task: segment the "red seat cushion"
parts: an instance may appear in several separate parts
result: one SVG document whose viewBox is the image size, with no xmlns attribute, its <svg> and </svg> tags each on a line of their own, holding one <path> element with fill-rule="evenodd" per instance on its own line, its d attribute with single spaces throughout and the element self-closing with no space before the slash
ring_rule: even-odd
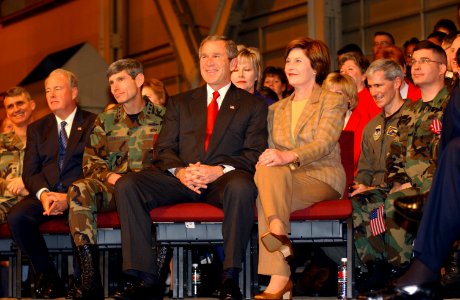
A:
<svg viewBox="0 0 460 300">
<path fill-rule="evenodd" d="M 61 217 L 59 218 L 54 218 L 51 220 L 41 224 L 40 226 L 40 230 L 42 233 L 55 234 L 65 234 L 70 232 L 69 226 L 68 226 L 67 222 L 67 218 Z"/>
<path fill-rule="evenodd" d="M 40 229 L 42 233 L 57 234 L 65 234 L 70 233 L 70 229 L 67 223 L 67 218 L 53 218 L 53 220 L 48 221 L 40 225 Z M 97 215 L 97 220 L 98 228 L 119 228 L 120 226 L 118 215 L 116 211 L 111 211 L 109 212 L 102 212 Z"/>
<path fill-rule="evenodd" d="M 97 222 L 98 228 L 120 228 L 120 224 L 119 219 L 117 212 L 118 211 L 108 211 L 110 212 L 106 212 L 98 213 L 97 218 Z"/>
<path fill-rule="evenodd" d="M 179 204 L 171 205 L 159 207 L 151 210 L 150 214 L 152 221 L 157 222 L 222 222 L 224 216 L 222 210 L 214 206 L 204 203 L 183 203 Z"/>
<path fill-rule="evenodd" d="M 0 238 L 8 238 L 10 237 L 10 233 L 9 228 L 7 223 L 5 223 L 0 225 Z"/>
<path fill-rule="evenodd" d="M 319 202 L 307 208 L 296 211 L 292 213 L 290 219 L 291 221 L 312 220 L 324 220 L 345 219 L 351 216 L 352 210 L 352 205 L 350 200 L 328 200 Z"/>
</svg>

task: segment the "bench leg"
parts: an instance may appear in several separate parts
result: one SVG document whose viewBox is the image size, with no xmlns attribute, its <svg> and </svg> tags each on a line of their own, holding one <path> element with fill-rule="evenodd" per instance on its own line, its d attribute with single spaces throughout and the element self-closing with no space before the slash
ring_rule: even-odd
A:
<svg viewBox="0 0 460 300">
<path fill-rule="evenodd" d="M 352 300 L 353 296 L 353 280 L 354 260 L 353 262 L 354 254 L 354 250 L 353 245 L 354 247 L 353 236 L 353 225 L 352 220 L 350 217 L 347 221 L 347 255 L 347 298 Z"/>
<path fill-rule="evenodd" d="M 15 296 L 14 290 L 15 284 L 15 258 L 12 256 L 11 255 L 8 259 L 9 263 L 8 274 L 8 288 L 7 295 L 8 297 L 12 297 Z"/>
<path fill-rule="evenodd" d="M 104 293 L 104 297 L 108 297 L 109 291 L 109 249 L 102 250 L 104 251 L 99 250 L 99 254 L 104 258 L 100 260 L 99 267 L 103 272 L 100 273 L 103 274 L 103 281 Z"/>
<path fill-rule="evenodd" d="M 251 299 L 251 269 L 252 264 L 251 253 L 251 242 L 250 242 L 246 249 L 244 262 L 243 263 L 243 271 L 241 275 L 240 276 L 240 286 L 243 286 L 243 297 L 246 299 Z M 243 284 L 241 284 L 241 280 L 242 276 L 244 278 L 243 280 Z"/>
<path fill-rule="evenodd" d="M 17 247 L 16 254 L 16 281 L 15 279 L 16 286 L 15 297 L 18 299 L 22 298 L 21 292 L 22 278 L 22 251 L 18 248 Z"/>
<path fill-rule="evenodd" d="M 184 299 L 184 247 L 173 247 L 172 270 L 172 277 L 171 279 L 173 283 L 172 285 L 173 291 L 173 299 Z"/>
</svg>

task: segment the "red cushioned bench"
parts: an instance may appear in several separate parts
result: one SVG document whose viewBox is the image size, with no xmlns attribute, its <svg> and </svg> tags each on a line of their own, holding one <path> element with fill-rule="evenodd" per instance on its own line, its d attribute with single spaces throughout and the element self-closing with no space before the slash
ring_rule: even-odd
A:
<svg viewBox="0 0 460 300">
<path fill-rule="evenodd" d="M 223 213 L 221 209 L 204 203 L 185 203 L 161 207 L 152 210 L 151 215 L 153 221 L 157 226 L 157 241 L 174 247 L 173 262 L 173 298 L 184 298 L 184 285 L 187 285 L 187 295 L 191 296 L 191 285 L 190 278 L 191 265 L 189 248 L 183 246 L 204 243 L 222 243 L 221 223 L 223 219 Z M 308 208 L 291 213 L 291 239 L 296 242 L 314 242 L 333 243 L 342 242 L 347 244 L 348 271 L 349 277 L 352 278 L 352 261 L 353 257 L 352 222 L 351 218 L 352 210 L 351 201 L 347 199 L 347 190 L 343 199 L 319 202 Z M 256 274 L 253 255 L 257 252 L 257 237 L 251 241 L 246 253 L 246 261 L 243 265 L 243 271 L 240 277 L 240 285 L 243 289 L 243 296 L 249 300 L 255 286 L 254 281 Z M 353 181 L 353 132 L 343 132 L 340 138 L 342 164 L 345 169 L 347 178 L 346 183 L 347 188 Z M 348 297 L 352 298 L 352 280 L 349 280 L 347 289 Z"/>
<path fill-rule="evenodd" d="M 22 262 L 22 254 L 20 250 L 12 246 L 12 241 L 8 224 L 0 224 L 0 251 L 9 257 L 10 265 L 9 271 L 8 294 L 11 297 L 21 298 L 21 285 L 22 267 L 20 263 L 15 262 Z M 65 218 L 63 217 L 51 220 L 40 225 L 41 232 L 45 235 L 45 239 L 49 248 L 58 253 L 58 261 L 62 261 L 61 253 L 65 252 L 70 253 L 71 247 L 69 234 L 70 230 Z M 99 213 L 97 220 L 99 230 L 98 237 L 102 250 L 106 250 L 111 247 L 119 248 L 121 242 L 119 229 L 120 227 L 118 216 L 116 211 Z M 108 266 L 105 262 L 103 269 L 103 275 L 105 294 L 106 298 L 108 295 Z M 102 259 L 106 262 L 108 261 L 108 251 L 102 251 L 103 255 Z"/>
<path fill-rule="evenodd" d="M 222 244 L 221 224 L 223 220 L 223 213 L 221 209 L 204 203 L 184 203 L 175 205 L 160 207 L 151 211 L 151 217 L 156 226 L 157 242 L 173 246 L 173 298 L 184 298 L 184 284 L 190 297 L 191 283 L 188 275 L 191 269 L 191 255 L 187 245 L 210 243 Z M 347 246 L 348 269 L 349 277 L 352 278 L 352 263 L 353 255 L 352 224 L 351 217 L 352 209 L 351 202 L 347 199 L 345 191 L 345 199 L 325 201 L 315 204 L 308 208 L 291 213 L 291 239 L 296 242 L 346 242 Z M 253 257 L 257 251 L 257 237 L 251 241 L 246 253 L 240 284 L 243 288 L 243 294 L 246 299 L 250 299 L 254 285 L 254 279 L 256 272 Z M 348 187 L 353 181 L 353 132 L 343 132 L 340 139 L 342 163 L 346 172 Z M 105 229 L 113 233 L 108 238 L 104 238 L 103 244 L 111 243 L 120 245 L 119 229 L 119 220 L 116 212 L 98 213 L 98 228 Z M 48 235 L 68 235 L 69 229 L 64 218 L 60 218 L 41 224 L 41 231 Z M 15 277 L 16 285 L 16 291 L 13 296 L 20 296 L 20 277 L 21 266 L 17 264 Z M 7 224 L 1 224 L 0 229 L 0 238 L 7 240 L 10 236 Z M 103 270 L 104 284 L 106 297 L 108 292 L 107 287 L 107 270 Z M 351 299 L 352 291 L 352 280 L 348 280 L 347 295 Z M 105 231 L 99 230 L 98 235 L 98 242 L 100 235 Z M 20 250 L 19 252 L 18 261 L 20 261 Z M 189 269 L 184 269 L 184 265 Z"/>
</svg>

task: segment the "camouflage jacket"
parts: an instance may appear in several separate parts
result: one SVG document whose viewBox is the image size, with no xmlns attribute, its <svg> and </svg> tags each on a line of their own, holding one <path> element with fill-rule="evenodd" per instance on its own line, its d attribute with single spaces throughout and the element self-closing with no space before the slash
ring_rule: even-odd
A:
<svg viewBox="0 0 460 300">
<path fill-rule="evenodd" d="M 386 160 L 389 154 L 390 146 L 397 134 L 398 130 L 397 124 L 400 116 L 403 109 L 404 105 L 409 105 L 413 102 L 410 100 L 406 100 L 398 110 L 390 116 L 386 117 L 383 111 L 368 122 L 363 131 L 361 146 L 361 154 L 359 158 L 357 175 L 355 177 L 355 181 L 363 184 L 367 186 L 380 186 L 384 181 L 384 177 L 386 170 Z"/>
<path fill-rule="evenodd" d="M 95 122 L 90 138 L 90 145 L 86 147 L 83 157 L 83 177 L 97 179 L 103 182 L 106 180 L 107 174 L 111 172 L 120 174 L 124 174 L 131 171 L 135 172 L 144 169 L 153 165 L 153 145 L 160 130 L 165 110 L 163 107 L 157 106 L 148 101 L 145 106 L 138 116 L 137 120 L 132 121 L 123 108 L 121 104 L 108 111 L 99 114 Z"/>
<path fill-rule="evenodd" d="M 398 133 L 390 148 L 390 154 L 386 162 L 387 166 L 386 182 L 391 188 L 395 182 L 402 184 L 409 182 L 422 193 L 429 192 L 436 165 L 438 146 L 440 139 L 440 132 L 437 133 L 431 128 L 433 124 L 441 122 L 444 110 L 450 98 L 447 88 L 443 87 L 432 101 L 428 102 L 424 102 L 420 100 L 404 107 L 398 125 Z"/>
<path fill-rule="evenodd" d="M 14 178 L 22 176 L 23 168 L 23 163 L 25 144 L 19 139 L 14 132 L 2 133 L 0 135 L 0 201 L 17 197 L 12 194 L 6 189 L 8 180 Z"/>
</svg>

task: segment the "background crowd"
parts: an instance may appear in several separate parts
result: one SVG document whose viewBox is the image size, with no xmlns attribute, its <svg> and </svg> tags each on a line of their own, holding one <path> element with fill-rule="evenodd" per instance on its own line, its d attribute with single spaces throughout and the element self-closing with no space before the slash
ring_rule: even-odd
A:
<svg viewBox="0 0 460 300">
<path fill-rule="evenodd" d="M 289 213 L 321 201 L 341 198 L 345 190 L 345 173 L 340 161 L 339 138 L 343 130 L 354 132 L 354 164 L 355 184 L 349 188 L 353 206 L 353 232 L 358 260 L 357 290 L 364 299 L 388 285 L 394 286 L 380 293 L 405 293 L 404 286 L 436 282 L 442 284 L 445 297 L 460 295 L 460 256 L 457 244 L 449 245 L 451 254 L 440 264 L 432 264 L 416 254 L 418 270 L 428 270 L 432 276 L 411 281 L 415 240 L 423 211 L 438 167 L 439 147 L 445 125 L 444 114 L 450 113 L 449 99 L 459 93 L 460 36 L 453 21 L 441 19 L 426 39 L 411 38 L 400 49 L 389 32 L 375 32 L 373 39 L 373 58 L 368 60 L 356 44 L 345 45 L 337 52 L 338 70 L 331 72 L 331 55 L 325 42 L 300 37 L 287 43 L 284 68 L 268 66 L 264 69 L 260 53 L 256 48 L 239 45 L 223 37 L 210 36 L 201 43 L 199 56 L 200 70 L 205 86 L 169 98 L 161 80 L 144 78 L 142 66 L 137 60 L 125 59 L 114 62 L 107 71 L 107 78 L 115 101 L 97 116 L 78 108 L 78 80 L 71 71 L 60 69 L 53 71 L 45 81 L 45 94 L 51 113 L 37 121 L 32 117 L 36 104 L 25 89 L 15 86 L 4 93 L 5 118 L 2 122 L 0 138 L 0 222 L 7 222 L 17 246 L 28 255 L 37 279 L 33 296 L 47 298 L 61 297 L 65 294 L 74 299 L 103 299 L 98 260 L 96 214 L 101 211 L 118 210 L 122 234 L 123 270 L 130 282 L 114 295 L 118 299 L 151 299 L 162 296 L 164 280 L 157 269 L 168 266 L 152 254 L 150 210 L 158 206 L 183 202 L 203 201 L 224 209 L 222 279 L 217 289 L 219 299 L 241 299 L 238 277 L 254 219 L 252 207 L 257 204 L 259 241 L 259 274 L 270 277 L 257 299 L 285 299 L 302 290 L 301 280 L 294 284 L 289 262 L 296 253 L 289 239 Z M 76 261 L 74 285 L 67 290 L 49 256 L 46 245 L 38 228 L 39 224 L 60 215 L 68 217 Z M 325 292 L 327 277 L 307 273 L 316 279 L 310 294 Z M 433 296 L 436 288 L 430 285 L 416 290 L 423 295 Z M 408 270 L 401 282 L 397 279 Z M 328 259 L 339 260 L 330 253 Z"/>
</svg>

